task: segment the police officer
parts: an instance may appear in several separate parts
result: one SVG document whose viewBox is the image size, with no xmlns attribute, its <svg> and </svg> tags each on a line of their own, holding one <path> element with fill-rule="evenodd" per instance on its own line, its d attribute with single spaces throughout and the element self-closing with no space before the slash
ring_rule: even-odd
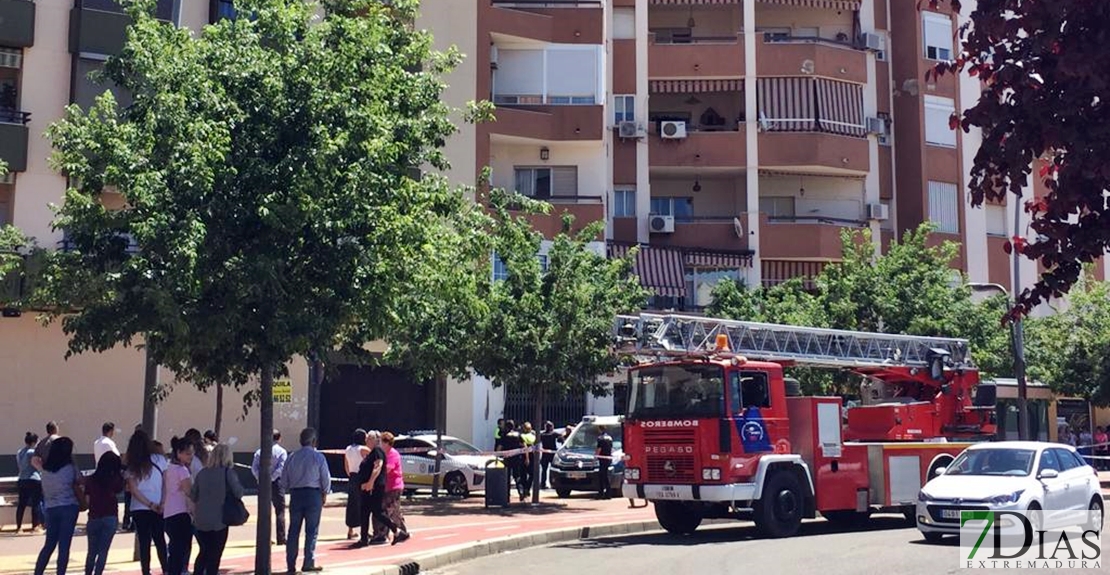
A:
<svg viewBox="0 0 1110 575">
<path fill-rule="evenodd" d="M 598 474 L 599 488 L 598 499 L 610 499 L 609 470 L 613 449 L 613 439 L 607 432 L 605 426 L 598 426 L 598 435 L 595 453 L 598 459 Z"/>
</svg>

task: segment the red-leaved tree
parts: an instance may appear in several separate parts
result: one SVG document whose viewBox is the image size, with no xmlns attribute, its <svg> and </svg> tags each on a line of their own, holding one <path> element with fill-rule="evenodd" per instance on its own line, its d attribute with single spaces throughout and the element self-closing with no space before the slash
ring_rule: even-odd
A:
<svg viewBox="0 0 1110 575">
<path fill-rule="evenodd" d="M 971 169 L 970 196 L 975 207 L 987 199 L 1001 200 L 1010 192 L 1019 202 L 1030 177 L 1042 178 L 1048 193 L 1041 197 L 1024 198 L 1024 209 L 1030 214 L 1032 232 L 1024 236 L 1019 229 L 1006 247 L 1043 264 L 1045 271 L 1033 287 L 1022 292 L 1014 314 L 1025 314 L 1037 303 L 1063 295 L 1079 279 L 1083 264 L 1102 256 L 1110 243 L 1110 210 L 1104 195 L 1110 187 L 1110 62 L 1110 0 L 980 0 L 970 8 L 969 21 L 960 28 L 961 47 L 954 60 L 937 64 L 930 74 L 964 73 L 983 81 L 983 92 L 977 104 L 951 119 L 953 129 L 981 128 L 983 139 Z M 958 0 L 926 0 L 933 9 L 946 2 L 955 13 L 965 9 Z"/>
</svg>

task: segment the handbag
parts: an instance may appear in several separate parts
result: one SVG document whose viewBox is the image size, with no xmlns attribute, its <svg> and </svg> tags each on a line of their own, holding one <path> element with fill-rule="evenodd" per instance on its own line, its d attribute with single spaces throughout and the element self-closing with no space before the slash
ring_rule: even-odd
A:
<svg viewBox="0 0 1110 575">
<path fill-rule="evenodd" d="M 89 501 L 88 496 L 83 484 L 84 478 L 80 478 L 73 483 L 74 494 L 78 504 L 79 512 L 84 512 L 89 510 Z"/>
<path fill-rule="evenodd" d="M 225 498 L 222 510 L 222 521 L 225 525 L 232 526 L 240 526 L 245 524 L 250 516 L 249 512 L 240 498 L 234 496 L 230 488 L 228 477 L 229 469 L 225 469 Z"/>
</svg>

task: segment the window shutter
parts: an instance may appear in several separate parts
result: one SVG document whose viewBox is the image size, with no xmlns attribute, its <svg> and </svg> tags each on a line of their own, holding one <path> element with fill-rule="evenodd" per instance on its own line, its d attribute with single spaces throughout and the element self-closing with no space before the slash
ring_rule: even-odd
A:
<svg viewBox="0 0 1110 575">
<path fill-rule="evenodd" d="M 552 196 L 577 196 L 577 167 L 557 167 L 551 169 L 552 175 Z"/>
<path fill-rule="evenodd" d="M 958 190 L 956 184 L 930 181 L 928 185 L 929 201 L 929 218 L 938 225 L 937 231 L 944 233 L 959 233 Z"/>
</svg>

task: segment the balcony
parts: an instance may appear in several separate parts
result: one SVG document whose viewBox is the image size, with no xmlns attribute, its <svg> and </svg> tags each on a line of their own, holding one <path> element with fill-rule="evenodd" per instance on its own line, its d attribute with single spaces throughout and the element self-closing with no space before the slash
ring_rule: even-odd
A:
<svg viewBox="0 0 1110 575">
<path fill-rule="evenodd" d="M 36 8 L 34 2 L 27 0 L 0 0 L 0 46 L 15 48 L 25 48 L 33 46 L 34 42 L 35 16 Z"/>
<path fill-rule="evenodd" d="M 866 174 L 870 169 L 868 139 L 823 132 L 765 132 L 758 135 L 760 168 L 803 168 L 813 173 L 842 174 Z"/>
<path fill-rule="evenodd" d="M 601 0 L 490 0 L 487 11 L 482 17 L 488 22 L 489 32 L 561 44 L 601 44 L 604 40 L 604 10 Z"/>
<path fill-rule="evenodd" d="M 725 251 L 744 251 L 748 249 L 747 236 L 738 237 L 732 216 L 695 216 L 681 220 L 675 220 L 674 233 L 651 233 L 650 238 L 652 244 L 694 249 Z M 741 222 L 746 222 L 745 215 L 739 215 Z"/>
<path fill-rule="evenodd" d="M 114 55 L 120 52 L 126 40 L 126 30 L 132 21 L 115 0 L 77 0 L 70 13 L 69 48 L 71 53 L 89 53 L 107 55 Z M 155 17 L 172 22 L 175 0 L 156 0 Z"/>
<path fill-rule="evenodd" d="M 0 159 L 6 163 L 9 171 L 14 172 L 21 172 L 27 169 L 29 129 L 26 124 L 30 121 L 30 113 L 12 109 L 0 108 Z"/>
<path fill-rule="evenodd" d="M 678 167 L 692 168 L 703 167 L 725 167 L 738 168 L 746 166 L 746 140 L 744 131 L 727 130 L 723 131 L 690 131 L 684 139 L 664 139 L 656 135 L 650 137 L 649 152 L 650 164 L 651 168 Z"/>
<path fill-rule="evenodd" d="M 757 74 L 761 76 L 796 76 L 804 67 L 807 74 L 862 84 L 867 84 L 867 61 L 866 52 L 857 48 L 847 38 L 834 40 L 816 37 L 793 36 L 777 34 L 763 34 L 762 40 L 756 42 L 757 62 Z"/>
<path fill-rule="evenodd" d="M 496 122 L 488 124 L 491 133 L 543 141 L 601 141 L 604 127 L 603 116 L 603 107 L 599 105 L 558 105 L 514 106 L 499 104 L 495 111 Z"/>
<path fill-rule="evenodd" d="M 847 229 L 860 229 L 867 226 L 867 222 L 847 219 L 807 217 L 769 217 L 761 212 L 760 219 L 760 249 L 762 258 L 775 259 L 841 260 L 842 254 L 841 230 Z"/>
<path fill-rule="evenodd" d="M 738 78 L 744 76 L 744 51 L 743 36 L 739 34 L 719 37 L 687 37 L 678 42 L 674 37 L 651 34 L 648 58 L 649 78 L 687 78 L 696 77 L 719 78 Z"/>
<path fill-rule="evenodd" d="M 552 238 L 563 232 L 562 216 L 566 213 L 574 216 L 574 224 L 569 232 L 576 233 L 591 223 L 605 220 L 605 209 L 603 196 L 555 196 L 543 199 L 552 205 L 551 213 L 526 216 L 534 229 L 543 234 L 545 238 Z"/>
</svg>

